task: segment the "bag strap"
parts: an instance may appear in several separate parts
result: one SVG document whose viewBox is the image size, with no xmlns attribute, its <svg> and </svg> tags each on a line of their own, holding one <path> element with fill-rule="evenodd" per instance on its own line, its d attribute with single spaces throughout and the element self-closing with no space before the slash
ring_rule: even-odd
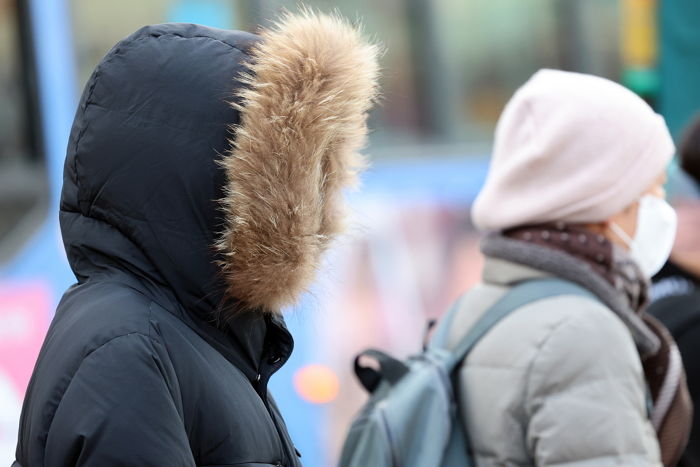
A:
<svg viewBox="0 0 700 467">
<path fill-rule="evenodd" d="M 516 285 L 487 310 L 482 316 L 471 328 L 454 349 L 448 364 L 448 370 L 452 371 L 468 354 L 484 335 L 489 331 L 499 322 L 515 310 L 530 303 L 555 296 L 572 295 L 586 297 L 598 301 L 597 297 L 591 292 L 580 286 L 571 282 L 559 279 L 536 279 L 522 282 Z M 461 297 L 450 310 L 444 321 L 436 333 L 435 345 L 445 348 L 446 342 L 455 317 L 462 306 L 465 297 Z"/>
<path fill-rule="evenodd" d="M 373 349 L 368 349 L 356 356 L 354 363 L 354 370 L 358 379 L 368 392 L 373 393 L 381 381 L 385 380 L 394 386 L 410 369 L 402 362 L 379 350 Z M 363 366 L 361 360 L 364 357 L 370 357 L 375 360 L 378 365 L 377 369 L 367 366 Z"/>
</svg>

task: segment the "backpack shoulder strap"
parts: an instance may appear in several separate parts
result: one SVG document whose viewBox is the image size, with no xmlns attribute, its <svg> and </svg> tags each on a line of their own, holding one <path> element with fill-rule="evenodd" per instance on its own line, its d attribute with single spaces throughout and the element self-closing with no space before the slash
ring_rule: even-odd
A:
<svg viewBox="0 0 700 467">
<path fill-rule="evenodd" d="M 572 295 L 586 297 L 598 301 L 597 297 L 591 292 L 580 286 L 571 282 L 554 278 L 529 280 L 516 285 L 510 290 L 493 305 L 483 313 L 482 317 L 475 323 L 454 349 L 451 353 L 448 369 L 451 370 L 463 360 L 484 335 L 494 327 L 500 321 L 516 309 L 533 302 L 555 296 Z M 447 314 L 443 323 L 436 331 L 435 345 L 445 348 L 447 340 L 454 318 L 462 307 L 463 299 L 459 299 Z"/>
</svg>

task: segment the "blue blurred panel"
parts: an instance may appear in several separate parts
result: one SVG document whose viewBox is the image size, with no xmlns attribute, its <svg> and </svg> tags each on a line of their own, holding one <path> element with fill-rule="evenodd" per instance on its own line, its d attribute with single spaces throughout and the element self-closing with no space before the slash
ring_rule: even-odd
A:
<svg viewBox="0 0 700 467">
<path fill-rule="evenodd" d="M 63 254 L 58 225 L 58 209 L 66 147 L 77 101 L 75 69 L 68 6 L 64 1 L 50 0 L 31 0 L 30 4 L 32 37 L 38 74 L 38 87 L 41 109 L 47 171 L 50 193 L 48 215 L 43 226 L 34 233 L 33 237 L 10 263 L 0 270 L 0 279 L 39 279 L 50 284 L 55 300 L 74 279 Z M 52 308 L 46 313 L 54 313 Z"/>
<path fill-rule="evenodd" d="M 473 201 L 484 182 L 488 168 L 489 160 L 487 155 L 462 155 L 443 157 L 426 154 L 426 157 L 418 159 L 396 159 L 375 161 L 362 177 L 362 190 L 351 195 L 351 199 L 359 198 L 370 199 L 374 196 L 388 196 L 409 200 L 428 200 L 446 204 L 469 205 Z"/>
<path fill-rule="evenodd" d="M 322 444 L 322 434 L 327 432 L 326 425 L 328 418 L 327 411 L 323 405 L 312 404 L 302 399 L 295 389 L 293 383 L 293 378 L 296 372 L 306 365 L 317 362 L 318 357 L 314 352 L 318 329 L 309 323 L 299 319 L 297 315 L 303 315 L 308 306 L 302 303 L 301 310 L 286 321 L 290 331 L 294 337 L 295 343 L 294 352 L 289 360 L 270 381 L 270 389 L 282 412 L 288 426 L 289 432 L 296 447 L 302 455 L 302 461 L 305 467 L 324 467 L 329 465 L 327 447 Z"/>
<path fill-rule="evenodd" d="M 70 269 L 64 254 L 57 223 L 50 217 L 49 219 L 25 246 L 23 250 L 14 258 L 12 262 L 0 271 L 0 282 L 4 280 L 33 280 L 38 279 L 50 285 L 55 305 L 62 294 L 71 284 L 75 282 L 75 278 Z M 52 315 L 54 311 L 53 307 L 46 313 Z"/>
<path fill-rule="evenodd" d="M 178 22 L 195 23 L 223 29 L 234 29 L 237 22 L 234 15 L 233 2 L 225 0 L 181 0 L 173 4 L 168 13 L 168 21 L 173 22 Z"/>
<path fill-rule="evenodd" d="M 77 84 L 75 60 L 72 39 L 69 7 L 65 0 L 31 0 L 32 37 L 37 65 L 38 83 L 42 120 L 52 204 L 49 211 L 51 216 L 57 216 L 58 201 L 62 182 L 63 165 L 68 138 L 77 103 Z"/>
</svg>

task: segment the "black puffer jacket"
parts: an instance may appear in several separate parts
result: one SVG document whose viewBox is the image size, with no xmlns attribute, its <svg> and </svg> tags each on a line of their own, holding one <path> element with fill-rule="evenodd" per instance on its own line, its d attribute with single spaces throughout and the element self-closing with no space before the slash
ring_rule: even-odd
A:
<svg viewBox="0 0 700 467">
<path fill-rule="evenodd" d="M 68 146 L 60 219 L 67 255 L 78 282 L 63 295 L 40 355 L 23 406 L 15 466 L 235 466 L 301 465 L 284 423 L 267 388 L 268 380 L 287 360 L 294 344 L 278 311 L 301 293 L 327 240 L 310 246 L 302 242 L 329 223 L 336 192 L 348 179 L 327 186 L 328 166 L 345 169 L 359 143 L 355 133 L 363 131 L 365 114 L 374 93 L 374 49 L 361 42 L 357 32 L 338 19 L 308 14 L 288 17 L 261 36 L 186 24 L 147 26 L 117 44 L 97 67 L 82 96 Z M 330 48 L 339 53 L 357 52 L 352 67 L 364 70 L 363 91 L 343 88 L 330 80 L 339 69 L 330 67 Z M 311 106 L 325 118 L 346 122 L 331 129 L 304 117 L 294 103 Z M 329 93 L 345 93 L 346 100 L 323 106 Z M 236 125 L 236 148 L 227 143 L 229 125 Z M 240 78 L 246 62 L 252 62 L 249 78 Z M 246 108 L 229 105 L 234 98 Z M 253 145 L 251 135 L 265 138 Z"/>
</svg>

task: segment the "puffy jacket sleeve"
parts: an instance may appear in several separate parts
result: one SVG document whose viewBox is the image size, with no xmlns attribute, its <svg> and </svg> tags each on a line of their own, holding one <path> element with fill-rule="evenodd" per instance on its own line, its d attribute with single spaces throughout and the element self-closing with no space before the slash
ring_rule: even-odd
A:
<svg viewBox="0 0 700 467">
<path fill-rule="evenodd" d="M 168 367 L 163 361 L 163 353 L 148 335 L 128 334 L 111 340 L 99 347 L 84 358 L 60 401 L 47 434 L 45 460 L 46 467 L 85 466 L 195 466 L 175 396 L 171 393 L 172 381 Z"/>
<path fill-rule="evenodd" d="M 615 315 L 600 305 L 569 314 L 553 328 L 541 345 L 533 361 L 526 389 L 526 409 L 528 417 L 527 436 L 528 447 L 537 466 L 600 467 L 624 465 L 647 466 L 660 466 L 660 456 L 655 433 L 647 417 L 645 389 L 642 366 L 629 331 Z"/>
</svg>

